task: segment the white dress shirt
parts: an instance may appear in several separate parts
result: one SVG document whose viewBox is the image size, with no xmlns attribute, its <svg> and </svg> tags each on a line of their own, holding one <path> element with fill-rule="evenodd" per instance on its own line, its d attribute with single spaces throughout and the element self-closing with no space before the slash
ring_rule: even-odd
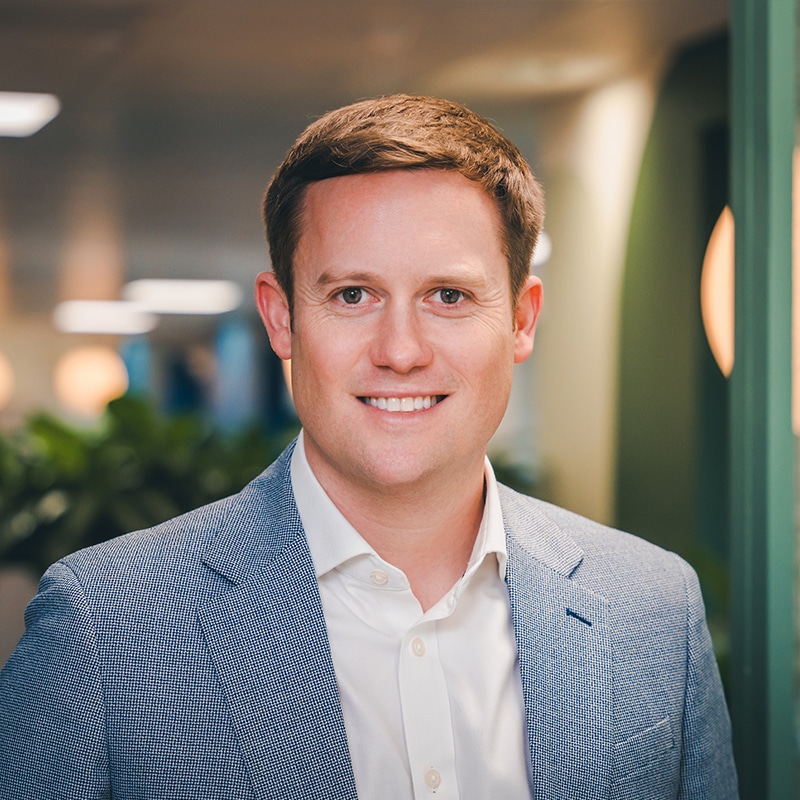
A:
<svg viewBox="0 0 800 800">
<path fill-rule="evenodd" d="M 424 614 L 403 572 L 382 559 L 341 514 L 316 479 L 306 459 L 302 432 L 291 463 L 292 486 L 318 579 L 358 793 L 365 800 L 403 800 L 435 797 L 439 800 L 530 799 L 531 792 L 525 718 L 516 647 L 505 580 L 506 542 L 495 477 L 487 458 L 485 470 L 486 499 L 483 518 L 465 574 L 440 601 Z"/>
</svg>

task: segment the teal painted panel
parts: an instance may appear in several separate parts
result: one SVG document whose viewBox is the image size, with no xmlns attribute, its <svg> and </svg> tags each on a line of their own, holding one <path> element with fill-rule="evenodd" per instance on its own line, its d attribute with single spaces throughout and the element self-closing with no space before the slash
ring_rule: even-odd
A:
<svg viewBox="0 0 800 800">
<path fill-rule="evenodd" d="M 731 489 L 732 648 L 731 701 L 735 748 L 743 800 L 792 800 L 795 745 L 792 716 L 794 565 L 794 442 L 790 427 L 791 323 L 791 184 L 795 118 L 795 3 L 787 0 L 732 0 L 732 203 L 736 224 L 736 353 L 731 382 Z"/>
</svg>

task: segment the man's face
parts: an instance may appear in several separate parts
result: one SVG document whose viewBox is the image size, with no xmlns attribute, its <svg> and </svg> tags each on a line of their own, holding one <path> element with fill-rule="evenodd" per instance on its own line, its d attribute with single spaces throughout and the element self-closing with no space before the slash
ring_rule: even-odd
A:
<svg viewBox="0 0 800 800">
<path fill-rule="evenodd" d="M 333 178 L 313 184 L 307 189 L 301 232 L 294 262 L 294 304 L 291 330 L 286 303 L 270 272 L 258 277 L 257 298 L 273 347 L 281 358 L 291 358 L 294 401 L 304 429 L 307 456 L 322 485 L 373 490 L 429 485 L 438 475 L 457 480 L 481 474 L 486 445 L 502 419 L 509 397 L 513 365 L 530 355 L 541 296 L 540 282 L 532 277 L 526 285 L 515 312 L 511 298 L 508 265 L 502 251 L 499 211 L 481 188 L 456 172 L 400 170 Z"/>
</svg>

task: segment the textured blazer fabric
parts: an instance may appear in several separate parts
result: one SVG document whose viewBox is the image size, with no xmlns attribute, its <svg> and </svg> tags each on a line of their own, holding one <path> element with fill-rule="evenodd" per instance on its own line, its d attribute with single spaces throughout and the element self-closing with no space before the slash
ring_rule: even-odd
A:
<svg viewBox="0 0 800 800">
<path fill-rule="evenodd" d="M 200 798 L 204 800 L 350 798 L 357 796 L 321 604 L 310 555 L 291 491 L 289 448 L 272 466 L 237 495 L 147 530 L 129 534 L 67 557 L 49 569 L 26 613 L 26 633 L 0 676 L 0 795 L 16 800 Z M 572 800 L 609 798 L 726 800 L 737 796 L 727 716 L 696 577 L 681 559 L 642 541 L 501 488 L 509 552 L 507 581 L 519 653 L 535 798 Z"/>
</svg>

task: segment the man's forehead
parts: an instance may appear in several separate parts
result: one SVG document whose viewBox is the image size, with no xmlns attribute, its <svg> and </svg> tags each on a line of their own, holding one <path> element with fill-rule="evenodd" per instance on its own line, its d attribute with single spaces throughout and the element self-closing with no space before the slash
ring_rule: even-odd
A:
<svg viewBox="0 0 800 800">
<path fill-rule="evenodd" d="M 433 169 L 404 169 L 406 168 L 344 175 L 313 182 L 306 187 L 300 210 L 300 235 L 306 225 L 315 223 L 318 215 L 333 216 L 341 221 L 350 211 L 374 217 L 382 213 L 388 215 L 387 223 L 391 221 L 392 208 L 396 207 L 398 213 L 430 204 L 432 195 L 448 195 L 448 206 L 453 206 L 453 198 L 459 203 L 482 207 L 500 231 L 502 224 L 502 216 L 496 200 L 488 195 L 484 188 L 455 170 Z"/>
</svg>

